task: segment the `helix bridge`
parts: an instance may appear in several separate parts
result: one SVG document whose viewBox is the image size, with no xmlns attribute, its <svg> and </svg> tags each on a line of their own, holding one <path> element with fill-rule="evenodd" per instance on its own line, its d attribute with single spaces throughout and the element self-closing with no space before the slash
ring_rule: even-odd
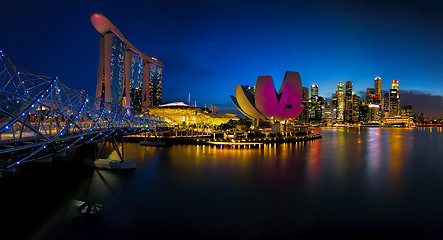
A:
<svg viewBox="0 0 443 240">
<path fill-rule="evenodd" d="M 102 149 L 105 141 L 111 141 L 123 161 L 124 156 L 118 151 L 116 138 L 149 130 L 162 125 L 165 121 L 158 117 L 134 111 L 113 102 L 106 102 L 102 99 L 89 96 L 86 90 L 71 89 L 56 77 L 49 77 L 36 74 L 16 65 L 4 52 L 0 51 L 0 173 L 14 168 L 20 164 L 46 158 L 73 148 L 86 144 L 97 144 L 102 143 Z"/>
</svg>

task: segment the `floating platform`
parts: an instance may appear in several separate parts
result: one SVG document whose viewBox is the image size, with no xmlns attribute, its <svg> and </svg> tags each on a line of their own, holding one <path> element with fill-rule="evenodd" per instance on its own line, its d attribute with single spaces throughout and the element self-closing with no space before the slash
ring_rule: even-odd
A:
<svg viewBox="0 0 443 240">
<path fill-rule="evenodd" d="M 85 165 L 93 167 L 106 169 L 117 170 L 127 170 L 134 169 L 136 168 L 136 164 L 135 162 L 127 161 L 114 160 L 104 159 L 99 159 L 95 160 L 91 159 L 85 159 L 84 161 Z"/>
<path fill-rule="evenodd" d="M 165 146 L 165 142 L 155 141 L 140 141 L 140 145 L 145 146 Z"/>
<path fill-rule="evenodd" d="M 239 146 L 248 147 L 258 147 L 261 145 L 263 145 L 263 142 L 243 142 L 223 141 L 207 141 L 208 144 L 213 145 L 235 146 Z"/>
<path fill-rule="evenodd" d="M 266 136 L 243 138 L 223 138 L 223 135 L 215 139 L 213 135 L 211 136 L 171 136 L 155 138 L 148 138 L 140 136 L 128 136 L 124 137 L 124 142 L 131 142 L 138 143 L 143 146 L 162 146 L 178 144 L 203 145 L 226 146 L 226 145 L 233 146 L 244 146 L 248 148 L 257 147 L 264 144 L 275 144 L 296 142 L 305 141 L 309 141 L 318 139 L 322 138 L 321 134 L 317 133 L 312 134 L 297 136 Z"/>
</svg>

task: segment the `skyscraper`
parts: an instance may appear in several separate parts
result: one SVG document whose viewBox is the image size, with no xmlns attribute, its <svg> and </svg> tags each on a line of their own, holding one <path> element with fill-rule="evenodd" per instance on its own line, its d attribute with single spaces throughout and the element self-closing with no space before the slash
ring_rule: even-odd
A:
<svg viewBox="0 0 443 240">
<path fill-rule="evenodd" d="M 376 96 L 379 96 L 381 99 L 381 79 L 380 77 L 376 77 L 374 80 L 374 85 Z"/>
<path fill-rule="evenodd" d="M 305 87 L 302 87 L 302 103 L 307 103 L 309 99 L 309 88 Z"/>
<path fill-rule="evenodd" d="M 126 108 L 131 108 L 140 111 L 144 107 L 161 105 L 162 71 L 163 63 L 154 57 L 145 55 L 126 40 L 122 33 L 105 17 L 97 12 L 91 15 L 91 22 L 95 28 L 101 35 L 100 42 L 96 97 L 101 97 L 107 102 L 112 101 L 118 104 L 122 104 Z"/>
<path fill-rule="evenodd" d="M 375 99 L 377 92 L 376 94 L 376 89 L 372 88 L 367 88 L 366 93 L 366 103 L 367 105 L 372 104 L 374 104 L 374 97 Z"/>
<path fill-rule="evenodd" d="M 305 87 L 302 87 L 302 106 L 304 107 L 302 111 L 298 117 L 300 123 L 307 123 L 309 119 L 309 88 Z"/>
<path fill-rule="evenodd" d="M 389 115 L 389 93 L 385 93 L 383 99 L 383 117 L 385 117 Z"/>
<path fill-rule="evenodd" d="M 340 81 L 338 84 L 337 99 L 337 120 L 340 121 L 344 121 L 345 102 L 345 97 L 344 86 L 343 82 Z"/>
<path fill-rule="evenodd" d="M 380 105 L 374 104 L 369 104 L 368 107 L 368 121 L 371 123 L 377 123 L 380 119 Z"/>
<path fill-rule="evenodd" d="M 318 85 L 311 85 L 311 98 L 313 101 L 317 101 L 318 99 Z"/>
<path fill-rule="evenodd" d="M 348 122 L 352 122 L 353 110 L 353 96 L 352 87 L 352 83 L 351 81 L 347 81 L 346 83 L 346 87 L 345 104 L 345 121 Z"/>
<path fill-rule="evenodd" d="M 338 93 L 336 90 L 336 92 L 332 94 L 332 101 L 331 105 L 336 109 L 337 109 L 338 99 Z"/>
<path fill-rule="evenodd" d="M 398 91 L 397 89 L 393 89 L 391 88 L 389 92 L 389 116 L 391 117 L 398 116 L 399 114 L 399 102 Z"/>
<path fill-rule="evenodd" d="M 392 80 L 391 88 L 389 92 L 389 116 L 391 117 L 398 116 L 400 113 L 400 102 L 399 93 L 398 80 Z"/>
<path fill-rule="evenodd" d="M 392 80 L 391 87 L 391 89 L 393 89 L 397 90 L 397 94 L 399 98 L 399 93 L 398 80 Z"/>
<path fill-rule="evenodd" d="M 360 98 L 357 94 L 353 94 L 352 97 L 352 102 L 353 100 L 352 107 L 352 119 L 351 117 L 352 122 L 358 122 L 359 120 L 359 112 L 361 104 L 360 103 Z"/>
</svg>

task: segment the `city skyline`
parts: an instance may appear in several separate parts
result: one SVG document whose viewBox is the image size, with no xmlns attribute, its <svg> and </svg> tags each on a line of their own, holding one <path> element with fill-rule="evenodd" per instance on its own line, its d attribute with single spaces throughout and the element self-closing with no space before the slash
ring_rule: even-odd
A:
<svg viewBox="0 0 443 240">
<path fill-rule="evenodd" d="M 440 31 L 443 21 L 439 13 L 442 5 L 431 1 L 418 3 L 397 1 L 383 2 L 359 2 L 343 1 L 331 3 L 321 1 L 317 3 L 281 1 L 274 3 L 260 2 L 256 4 L 245 2 L 211 2 L 197 1 L 185 3 L 173 1 L 139 3 L 137 8 L 125 9 L 115 7 L 118 2 L 108 4 L 80 2 L 74 5 L 67 3 L 7 3 L 5 7 L 8 11 L 1 15 L 2 22 L 7 23 L 3 31 L 5 38 L 0 40 L 0 47 L 20 63 L 35 72 L 61 77 L 74 88 L 80 89 L 85 88 L 91 93 L 95 92 L 99 43 L 96 32 L 89 22 L 89 14 L 99 12 L 110 18 L 141 51 L 155 54 L 167 66 L 163 79 L 163 102 L 186 101 L 188 95 L 201 106 L 205 103 L 235 109 L 229 97 L 238 83 L 254 85 L 257 75 L 270 75 L 276 80 L 275 85 L 280 85 L 283 74 L 287 70 L 301 72 L 303 86 L 319 85 L 319 95 L 329 98 L 336 89 L 337 83 L 351 81 L 357 94 L 373 86 L 373 79 L 378 76 L 382 78 L 381 89 L 388 90 L 391 80 L 399 79 L 402 104 L 414 106 L 414 112 L 442 116 L 442 112 L 434 109 L 443 109 L 443 79 L 442 75 L 443 35 Z M 31 38 L 25 38 L 24 29 Z M 23 10 L 22 5 L 30 6 Z"/>
</svg>

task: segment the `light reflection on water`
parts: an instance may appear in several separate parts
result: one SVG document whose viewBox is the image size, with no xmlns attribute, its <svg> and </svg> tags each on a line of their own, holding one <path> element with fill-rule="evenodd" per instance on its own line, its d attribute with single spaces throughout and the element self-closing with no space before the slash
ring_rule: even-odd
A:
<svg viewBox="0 0 443 240">
<path fill-rule="evenodd" d="M 435 160 L 435 153 L 428 152 L 424 149 L 417 149 L 414 153 L 414 140 L 414 136 L 422 132 L 429 134 L 433 130 L 411 129 L 355 128 L 322 129 L 323 139 L 314 141 L 282 144 L 277 146 L 271 145 L 265 145 L 261 148 L 242 149 L 222 148 L 214 146 L 206 146 L 176 145 L 161 149 L 150 147 L 141 147 L 136 144 L 127 144 L 126 157 L 130 160 L 135 161 L 142 165 L 149 165 L 149 157 L 157 154 L 159 158 L 167 162 L 160 164 L 185 181 L 192 179 L 203 179 L 210 176 L 228 174 L 230 178 L 234 178 L 253 185 L 256 178 L 276 183 L 285 179 L 292 179 L 294 175 L 305 176 L 302 183 L 305 187 L 314 188 L 319 184 L 332 184 L 336 187 L 343 187 L 355 180 L 359 181 L 366 186 L 374 189 L 388 187 L 393 192 L 400 191 L 404 184 L 404 174 L 410 170 L 406 165 L 412 161 L 419 161 L 420 152 L 426 158 Z M 431 142 L 435 136 L 427 136 Z M 389 191 L 384 193 L 390 195 Z M 410 164 L 418 164 L 414 162 Z"/>
<path fill-rule="evenodd" d="M 178 233 L 202 236 L 209 236 L 214 233 L 224 236 L 258 237 L 278 232 L 297 235 L 293 232 L 294 226 L 329 226 L 346 229 L 346 226 L 373 226 L 402 227 L 427 231 L 429 226 L 437 227 L 443 219 L 443 168 L 442 153 L 443 136 L 441 128 L 396 129 L 392 128 L 326 128 L 318 130 L 324 136 L 321 140 L 273 145 L 266 145 L 261 148 L 232 149 L 213 146 L 176 145 L 159 148 L 153 147 L 143 147 L 135 143 L 125 143 L 126 160 L 137 162 L 137 170 L 130 172 L 101 171 L 117 196 L 111 196 L 108 188 L 96 177 L 89 198 L 96 198 L 105 204 L 105 211 L 108 227 L 121 229 L 121 234 L 129 232 L 136 237 L 144 236 L 148 232 L 159 234 L 160 229 L 179 228 Z M 116 158 L 115 153 L 110 153 L 109 158 Z"/>
</svg>

